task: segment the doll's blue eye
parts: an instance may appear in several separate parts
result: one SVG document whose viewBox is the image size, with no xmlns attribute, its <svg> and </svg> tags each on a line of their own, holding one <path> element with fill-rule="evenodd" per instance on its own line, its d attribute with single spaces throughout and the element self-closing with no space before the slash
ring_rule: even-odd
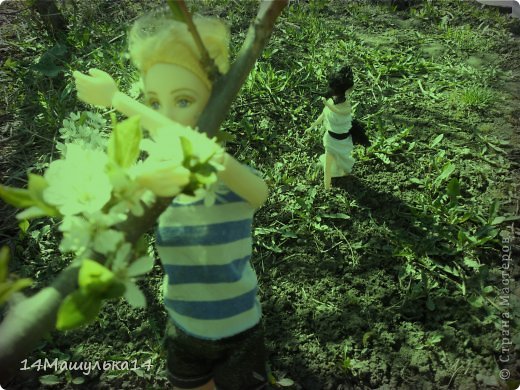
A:
<svg viewBox="0 0 520 390">
<path fill-rule="evenodd" d="M 181 108 L 185 108 L 191 105 L 191 101 L 190 100 L 185 98 L 182 98 L 177 101 L 177 106 Z"/>
<path fill-rule="evenodd" d="M 151 102 L 149 104 L 152 109 L 157 110 L 161 107 L 160 106 L 159 102 L 155 101 Z"/>
</svg>

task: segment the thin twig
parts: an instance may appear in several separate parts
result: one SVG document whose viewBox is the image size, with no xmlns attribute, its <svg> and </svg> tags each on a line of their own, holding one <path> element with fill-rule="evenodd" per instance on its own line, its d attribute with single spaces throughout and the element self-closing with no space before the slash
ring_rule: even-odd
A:
<svg viewBox="0 0 520 390">
<path fill-rule="evenodd" d="M 121 33 L 121 34 L 113 38 L 108 42 L 109 44 L 112 43 L 120 38 L 125 36 L 125 33 Z"/>
<path fill-rule="evenodd" d="M 0 15 L 5 15 L 9 16 L 18 14 L 25 11 L 30 10 L 30 7 L 11 12 L 0 12 Z"/>
<path fill-rule="evenodd" d="M 20 134 L 21 133 L 18 133 L 14 134 L 6 138 L 0 139 L 0 146 L 3 143 L 5 143 L 19 136 Z"/>
<path fill-rule="evenodd" d="M 172 9 L 174 8 L 173 1 L 177 3 L 178 7 L 182 13 L 185 22 L 193 38 L 201 56 L 201 60 L 200 62 L 202 66 L 205 70 L 208 77 L 211 82 L 215 81 L 221 74 L 218 69 L 203 43 L 201 38 L 193 22 L 193 20 L 184 0 L 167 0 L 172 12 L 176 12 Z"/>
</svg>

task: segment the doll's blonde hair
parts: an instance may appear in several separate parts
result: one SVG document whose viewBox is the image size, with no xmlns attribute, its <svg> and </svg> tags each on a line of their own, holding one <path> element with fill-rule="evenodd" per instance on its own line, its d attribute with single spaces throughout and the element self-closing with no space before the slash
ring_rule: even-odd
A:
<svg viewBox="0 0 520 390">
<path fill-rule="evenodd" d="M 192 36 L 185 23 L 175 20 L 166 11 L 162 10 L 147 15 L 137 20 L 132 27 L 129 34 L 129 52 L 133 63 L 139 70 L 143 77 L 154 64 L 165 63 L 179 65 L 193 73 L 211 89 L 212 84 L 200 62 L 201 55 Z M 228 26 L 219 19 L 214 17 L 193 16 L 193 21 L 205 47 L 221 73 L 225 74 L 229 68 L 229 48 L 230 34 Z"/>
</svg>

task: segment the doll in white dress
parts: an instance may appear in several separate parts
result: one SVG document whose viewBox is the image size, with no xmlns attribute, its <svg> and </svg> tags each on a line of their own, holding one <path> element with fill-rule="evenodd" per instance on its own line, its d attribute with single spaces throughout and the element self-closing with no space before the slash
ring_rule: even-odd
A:
<svg viewBox="0 0 520 390">
<path fill-rule="evenodd" d="M 313 129 L 320 125 L 324 132 L 323 139 L 325 154 L 319 157 L 324 169 L 324 185 L 327 190 L 330 188 L 332 177 L 339 177 L 348 175 L 352 170 L 355 160 L 352 156 L 352 152 L 355 144 L 369 145 L 370 143 L 363 127 L 359 121 L 352 119 L 352 109 L 349 97 L 353 87 L 353 74 L 350 66 L 344 66 L 330 76 L 328 82 L 329 88 L 322 98 L 324 104 L 324 108 L 322 113 L 309 129 Z"/>
</svg>

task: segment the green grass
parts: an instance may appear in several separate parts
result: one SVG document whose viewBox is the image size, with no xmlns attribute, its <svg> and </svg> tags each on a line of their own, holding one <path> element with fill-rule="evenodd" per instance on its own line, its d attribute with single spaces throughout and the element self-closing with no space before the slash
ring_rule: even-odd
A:
<svg viewBox="0 0 520 390">
<path fill-rule="evenodd" d="M 237 158 L 263 171 L 270 184 L 269 202 L 256 214 L 253 263 L 259 278 L 271 364 L 276 378 L 287 377 L 309 389 L 337 388 L 340 384 L 361 388 L 422 388 L 429 383 L 436 387 L 477 388 L 504 368 L 493 356 L 500 350 L 503 307 L 499 305 L 501 282 L 501 239 L 507 234 L 516 196 L 509 142 L 513 127 L 495 125 L 507 115 L 503 108 L 519 103 L 503 91 L 505 83 L 519 78 L 519 46 L 510 39 L 508 29 L 515 25 L 492 8 L 482 8 L 472 2 L 433 1 L 397 14 L 391 7 L 363 2 L 294 1 L 282 15 L 268 45 L 242 89 L 223 128 L 233 136 L 227 147 Z M 1 94 L 16 137 L 4 147 L 2 182 L 23 187 L 26 169 L 40 171 L 57 155 L 58 130 L 70 112 L 91 109 L 76 100 L 70 71 L 98 67 L 112 74 L 123 90 L 136 96 L 136 76 L 125 55 L 125 24 L 149 6 L 125 1 L 118 6 L 99 0 L 64 9 L 71 26 L 67 41 L 70 58 L 65 61 L 58 50 L 46 65 L 51 70 L 64 69 L 57 77 L 47 77 L 37 65 L 56 45 L 25 12 L 13 21 L 18 37 L 3 30 L 9 50 L 1 75 L 9 81 Z M 117 385 L 122 380 L 158 387 L 167 383 L 162 371 L 165 356 L 160 347 L 165 316 L 159 296 L 161 272 L 158 267 L 143 284 L 150 306 L 145 313 L 121 303 L 107 305 L 98 322 L 78 332 L 50 337 L 30 358 L 66 355 L 68 359 L 102 360 L 118 354 L 123 360 L 152 360 L 154 369 L 144 372 L 103 373 L 100 379 L 86 378 L 86 387 L 97 381 Z M 355 117 L 365 122 L 373 146 L 356 149 L 357 162 L 351 177 L 334 180 L 332 191 L 325 193 L 317 160 L 322 151 L 320 131 L 303 132 L 321 112 L 318 92 L 324 89 L 328 72 L 347 59 L 355 71 Z M 65 263 L 57 251 L 58 236 L 55 225 L 49 221 L 33 222 L 25 236 L 19 238 L 10 209 L 2 208 L 7 222 L 0 238 L 15 247 L 16 273 L 36 279 L 38 288 L 48 283 Z M 215 1 L 192 2 L 193 8 L 231 19 L 235 55 L 256 7 L 255 3 Z M 65 373 L 55 375 L 61 383 L 72 383 Z"/>
</svg>

